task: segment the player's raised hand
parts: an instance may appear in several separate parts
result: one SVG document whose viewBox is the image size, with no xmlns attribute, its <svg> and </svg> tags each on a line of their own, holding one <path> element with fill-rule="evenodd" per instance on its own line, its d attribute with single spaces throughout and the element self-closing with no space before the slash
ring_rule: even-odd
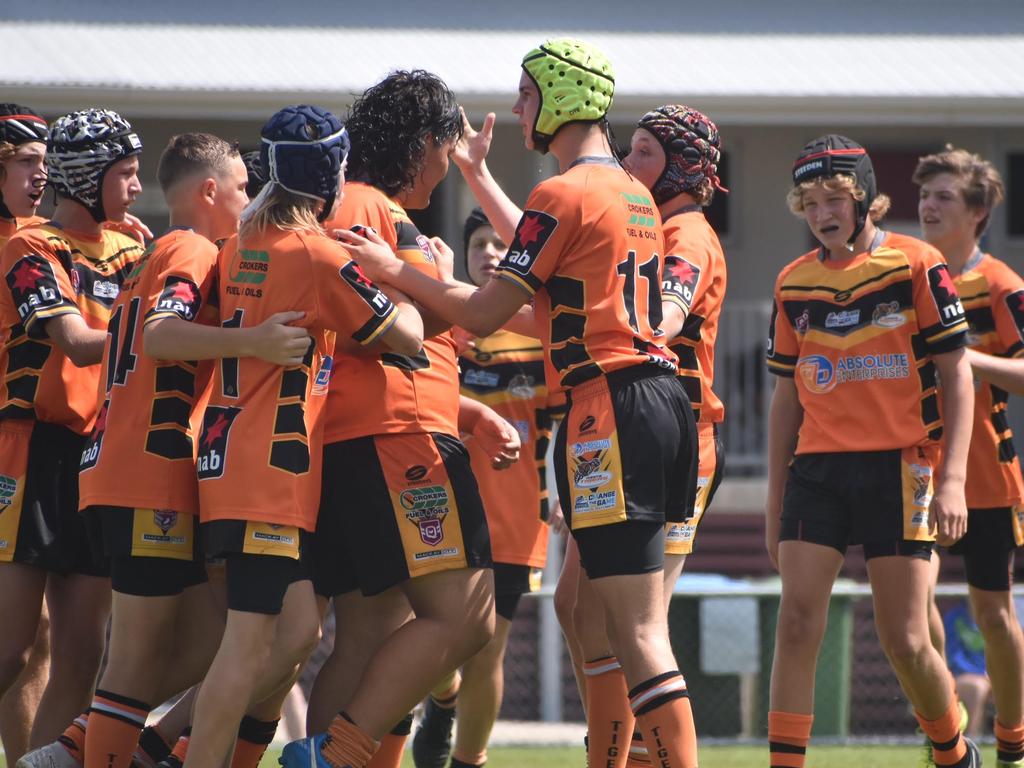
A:
<svg viewBox="0 0 1024 768">
<path fill-rule="evenodd" d="M 521 441 L 518 431 L 504 419 L 488 408 L 483 411 L 473 427 L 472 434 L 473 439 L 477 440 L 490 458 L 492 467 L 497 470 L 506 469 L 519 460 Z"/>
<path fill-rule="evenodd" d="M 249 329 L 248 348 L 251 356 L 259 358 L 276 365 L 292 366 L 301 364 L 312 341 L 306 329 L 290 324 L 300 320 L 304 316 L 304 312 L 296 311 L 286 311 L 273 314 L 261 323 Z"/>
<path fill-rule="evenodd" d="M 460 170 L 464 171 L 482 165 L 487 156 L 493 137 L 493 129 L 496 118 L 495 113 L 488 113 L 479 131 L 475 130 L 471 125 L 463 109 L 459 107 L 463 122 L 463 134 L 452 153 L 452 160 Z"/>
<path fill-rule="evenodd" d="M 375 282 L 396 282 L 392 279 L 402 266 L 392 250 L 376 231 L 371 228 L 361 227 L 358 232 L 350 230 L 335 230 L 334 235 L 345 247 L 367 277 Z"/>
</svg>

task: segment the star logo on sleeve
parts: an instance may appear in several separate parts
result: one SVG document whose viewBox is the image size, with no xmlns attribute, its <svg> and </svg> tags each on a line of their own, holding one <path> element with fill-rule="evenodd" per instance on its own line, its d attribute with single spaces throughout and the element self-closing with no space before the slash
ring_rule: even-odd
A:
<svg viewBox="0 0 1024 768">
<path fill-rule="evenodd" d="M 31 291 L 35 289 L 38 281 L 45 276 L 39 266 L 26 259 L 22 259 L 13 272 L 14 279 L 11 290 Z"/>
<path fill-rule="evenodd" d="M 189 282 L 181 281 L 174 286 L 171 297 L 188 304 L 194 301 L 196 297 L 196 293 L 194 288 Z"/>
<path fill-rule="evenodd" d="M 545 245 L 558 226 L 558 219 L 543 211 L 527 210 L 518 224 L 513 241 L 498 269 L 506 269 L 524 276 L 529 274 L 538 257 L 544 249 Z"/>
<path fill-rule="evenodd" d="M 698 266 L 679 256 L 667 256 L 662 283 L 662 294 L 676 298 L 683 303 L 688 311 L 693 301 L 702 270 Z"/>
<path fill-rule="evenodd" d="M 953 280 L 949 273 L 947 266 L 943 262 L 932 266 L 928 269 L 927 274 L 932 297 L 939 315 L 940 324 L 944 327 L 951 327 L 964 321 L 965 312 L 961 303 Z"/>
</svg>

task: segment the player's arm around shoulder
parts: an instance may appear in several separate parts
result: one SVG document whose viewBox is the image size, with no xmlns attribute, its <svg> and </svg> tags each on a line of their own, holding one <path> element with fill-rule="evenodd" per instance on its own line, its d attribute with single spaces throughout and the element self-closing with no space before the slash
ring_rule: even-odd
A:
<svg viewBox="0 0 1024 768">
<path fill-rule="evenodd" d="M 336 241 L 324 238 L 312 252 L 313 284 L 317 317 L 311 320 L 346 335 L 358 346 L 367 347 L 380 345 L 395 353 L 410 356 L 418 354 L 422 347 L 424 331 L 423 319 L 410 299 L 401 292 L 394 290 L 388 295 L 364 272 L 360 264 L 351 257 L 357 255 Z M 376 233 L 371 250 L 381 250 L 376 256 L 395 260 L 394 252 Z"/>
</svg>

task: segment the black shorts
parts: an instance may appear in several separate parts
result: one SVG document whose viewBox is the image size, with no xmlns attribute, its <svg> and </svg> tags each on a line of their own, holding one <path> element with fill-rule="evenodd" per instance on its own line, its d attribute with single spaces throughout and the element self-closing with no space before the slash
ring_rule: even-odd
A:
<svg viewBox="0 0 1024 768">
<path fill-rule="evenodd" d="M 95 557 L 87 524 L 78 511 L 78 470 L 86 438 L 61 425 L 13 419 L 0 421 L 0 562 L 15 562 L 33 566 L 62 575 L 73 573 L 96 576 L 109 576 L 109 563 Z"/>
<path fill-rule="evenodd" d="M 525 565 L 494 562 L 495 603 L 496 614 L 509 621 L 513 621 L 522 595 L 536 591 L 540 586 L 540 569 Z"/>
<path fill-rule="evenodd" d="M 796 455 L 791 464 L 783 501 L 780 541 L 799 540 L 831 547 L 845 554 L 848 545 L 862 545 L 865 559 L 895 555 L 929 559 L 935 538 L 930 533 L 929 507 L 932 495 L 932 478 L 937 456 L 936 448 L 915 448 L 901 450 L 804 454 Z"/>
<path fill-rule="evenodd" d="M 196 516 L 172 511 L 106 506 L 90 506 L 82 514 L 93 518 L 92 529 L 98 532 L 103 556 L 109 559 L 112 589 L 123 594 L 152 597 L 180 595 L 185 589 L 208 581 L 204 560 L 199 553 L 198 540 L 199 523 Z"/>
<path fill-rule="evenodd" d="M 359 588 L 366 597 L 377 594 L 408 579 L 453 569 L 490 568 L 492 561 L 486 518 L 466 449 L 458 439 L 438 432 L 369 436 L 325 445 L 324 451 L 323 482 L 317 529 L 313 544 L 314 587 L 318 595 L 331 596 Z"/>
<path fill-rule="evenodd" d="M 1024 510 L 1004 508 L 969 509 L 967 534 L 948 549 L 950 553 L 963 556 L 968 584 L 978 589 L 993 591 L 1010 591 L 1014 549 L 1024 544 L 1020 539 L 1024 524 L 1015 524 L 1017 515 L 1024 515 Z"/>
<path fill-rule="evenodd" d="M 203 552 L 209 558 L 223 558 L 226 570 L 228 609 L 253 613 L 280 614 L 285 594 L 292 583 L 311 579 L 303 554 L 308 547 L 308 533 L 294 526 L 281 526 L 242 520 L 216 520 L 200 524 L 200 530 Z"/>
<path fill-rule="evenodd" d="M 635 366 L 586 382 L 569 392 L 569 408 L 557 434 L 555 449 L 555 474 L 563 510 L 578 545 L 581 558 L 589 574 L 621 575 L 654 571 L 663 565 L 665 531 L 661 530 L 662 551 L 656 564 L 641 552 L 631 553 L 625 545 L 615 548 L 600 545 L 600 550 L 588 554 L 589 542 L 599 543 L 604 537 L 581 534 L 594 529 L 636 522 L 656 524 L 663 528 L 666 522 L 683 522 L 693 516 L 698 464 L 698 440 L 691 406 L 679 378 L 651 366 Z M 597 559 L 608 557 L 617 562 L 598 564 Z M 632 538 L 649 543 L 647 533 Z"/>
</svg>

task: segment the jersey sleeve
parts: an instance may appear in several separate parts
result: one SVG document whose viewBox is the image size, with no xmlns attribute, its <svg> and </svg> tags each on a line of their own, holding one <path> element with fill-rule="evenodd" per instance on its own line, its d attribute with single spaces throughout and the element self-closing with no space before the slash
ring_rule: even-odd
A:
<svg viewBox="0 0 1024 768">
<path fill-rule="evenodd" d="M 1007 266 L 1000 270 L 998 280 L 990 281 L 991 303 L 996 329 L 1002 354 L 1008 357 L 1024 357 L 1024 280 Z"/>
<path fill-rule="evenodd" d="M 314 322 L 348 337 L 362 345 L 367 345 L 377 340 L 398 318 L 398 309 L 388 297 L 371 281 L 363 273 L 356 262 L 349 259 L 342 247 L 328 249 L 318 249 L 312 253 L 313 274 L 318 316 Z"/>
<path fill-rule="evenodd" d="M 158 271 L 153 280 L 154 294 L 148 297 L 149 308 L 145 316 L 144 325 L 166 317 L 176 317 L 189 322 L 195 321 L 214 293 L 217 252 L 213 243 L 203 244 L 193 237 L 177 241 L 167 249 L 158 263 L 153 265 Z"/>
<path fill-rule="evenodd" d="M 540 185 L 531 193 L 522 217 L 517 226 L 513 240 L 504 258 L 497 267 L 496 276 L 514 282 L 531 296 L 544 285 L 553 274 L 569 241 L 579 230 L 578 221 L 581 214 L 581 206 L 577 205 L 573 208 L 572 201 L 565 198 L 574 191 L 555 184 L 546 183 Z M 558 195 L 559 189 L 567 194 Z"/>
<path fill-rule="evenodd" d="M 8 290 L 21 322 L 31 338 L 46 338 L 45 323 L 52 318 L 69 314 L 82 315 L 76 303 L 76 294 L 69 275 L 45 240 L 32 237 L 15 237 L 9 241 L 3 252 L 4 274 Z"/>
<path fill-rule="evenodd" d="M 922 250 L 920 257 L 911 262 L 914 307 L 921 335 L 929 354 L 943 354 L 966 346 L 968 327 L 966 316 L 952 277 L 938 251 Z"/>
<path fill-rule="evenodd" d="M 710 280 L 709 270 L 711 258 L 703 237 L 687 237 L 678 229 L 670 229 L 666 226 L 666 254 L 662 282 L 662 297 L 664 301 L 676 304 L 685 314 L 689 313 Z"/>
<path fill-rule="evenodd" d="M 781 376 L 792 378 L 795 373 L 800 347 L 799 341 L 793 325 L 785 311 L 785 306 L 782 302 L 780 295 L 781 280 L 776 286 L 770 318 L 766 354 L 766 360 L 769 372 Z"/>
<path fill-rule="evenodd" d="M 395 221 L 396 241 L 396 256 L 404 262 L 432 277 L 437 277 L 437 266 L 429 247 L 428 240 L 411 221 L 404 217 Z"/>
</svg>

